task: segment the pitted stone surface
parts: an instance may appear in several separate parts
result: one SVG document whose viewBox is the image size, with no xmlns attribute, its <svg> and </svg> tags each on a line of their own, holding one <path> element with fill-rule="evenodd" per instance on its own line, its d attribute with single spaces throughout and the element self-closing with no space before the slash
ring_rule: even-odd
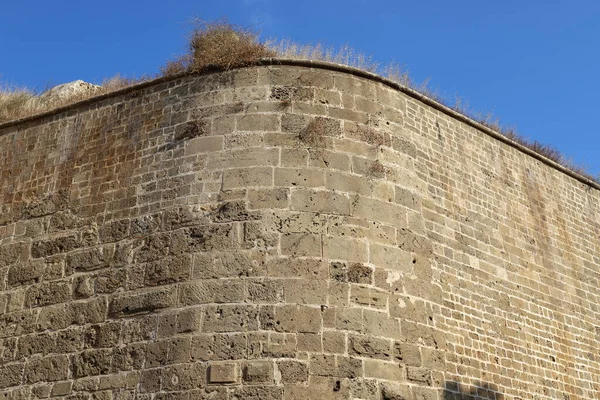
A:
<svg viewBox="0 0 600 400">
<path fill-rule="evenodd" d="M 263 66 L 171 80 L 48 117 L 0 129 L 0 399 L 165 399 L 260 400 L 333 399 L 347 400 L 546 399 L 593 399 L 600 393 L 600 316 L 597 271 L 600 266 L 600 193 L 534 159 L 382 83 L 326 69 L 286 66 Z"/>
</svg>

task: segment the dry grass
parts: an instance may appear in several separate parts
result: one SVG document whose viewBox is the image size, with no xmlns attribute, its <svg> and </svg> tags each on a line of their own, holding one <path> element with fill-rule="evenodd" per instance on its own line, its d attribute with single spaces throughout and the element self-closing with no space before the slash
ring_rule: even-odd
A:
<svg viewBox="0 0 600 400">
<path fill-rule="evenodd" d="M 0 87 L 0 123 L 21 118 L 25 116 L 35 114 L 37 110 L 35 104 L 32 100 L 37 96 L 31 91 L 24 88 L 4 87 Z"/>
<path fill-rule="evenodd" d="M 252 64 L 263 58 L 273 57 L 278 54 L 259 41 L 258 34 L 247 28 L 230 24 L 225 21 L 207 22 L 195 20 L 193 30 L 190 36 L 188 53 L 168 62 L 161 70 L 162 75 L 169 75 L 184 72 L 200 72 L 211 66 L 217 66 L 224 69 L 231 69 Z"/>
<path fill-rule="evenodd" d="M 104 80 L 98 88 L 79 93 L 63 99 L 49 102 L 33 91 L 25 88 L 17 88 L 4 86 L 0 86 L 0 124 L 6 122 L 19 119 L 38 114 L 69 105 L 86 99 L 115 91 L 150 79 L 152 77 L 132 78 L 128 78 L 118 75 Z"/>
</svg>

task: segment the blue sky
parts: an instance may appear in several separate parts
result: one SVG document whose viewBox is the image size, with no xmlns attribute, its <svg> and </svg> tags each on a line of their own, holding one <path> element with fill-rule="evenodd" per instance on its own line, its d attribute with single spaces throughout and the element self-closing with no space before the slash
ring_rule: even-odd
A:
<svg viewBox="0 0 600 400">
<path fill-rule="evenodd" d="M 437 89 L 451 100 L 458 96 L 475 111 L 494 114 L 505 126 L 514 126 L 524 136 L 556 147 L 579 164 L 586 165 L 592 174 L 600 174 L 600 137 L 596 119 L 600 114 L 600 2 L 588 0 L 473 1 L 469 0 L 394 1 L 360 0 L 331 1 L 237 0 L 206 1 L 104 0 L 100 2 L 56 0 L 5 1 L 0 10 L 0 81 L 42 90 L 53 85 L 77 79 L 96 82 L 118 73 L 127 76 L 155 73 L 166 60 L 184 51 L 190 19 L 196 16 L 208 21 L 226 16 L 231 22 L 259 29 L 263 38 L 288 38 L 301 43 L 321 43 L 333 46 L 349 45 L 383 63 L 396 62 L 406 66 L 415 81 L 429 80 L 429 87 Z"/>
</svg>

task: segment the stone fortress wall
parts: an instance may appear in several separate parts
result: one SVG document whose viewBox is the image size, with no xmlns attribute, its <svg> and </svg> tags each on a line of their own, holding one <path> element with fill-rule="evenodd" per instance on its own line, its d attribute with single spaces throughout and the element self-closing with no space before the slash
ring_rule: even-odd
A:
<svg viewBox="0 0 600 400">
<path fill-rule="evenodd" d="M 289 62 L 161 80 L 40 117 L 0 126 L 0 399 L 64 398 L 69 399 L 253 400 L 340 399 L 389 400 L 480 399 L 600 399 L 600 191 L 594 185 L 568 175 L 408 91 L 400 91 L 370 76 L 328 65 Z"/>
</svg>

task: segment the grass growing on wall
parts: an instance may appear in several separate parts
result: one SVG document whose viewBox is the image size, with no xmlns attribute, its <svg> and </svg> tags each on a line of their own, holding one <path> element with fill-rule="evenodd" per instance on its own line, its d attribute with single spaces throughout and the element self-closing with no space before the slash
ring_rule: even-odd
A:
<svg viewBox="0 0 600 400">
<path fill-rule="evenodd" d="M 185 73 L 198 73 L 210 68 L 219 67 L 226 70 L 252 65 L 265 58 L 290 58 L 332 62 L 357 68 L 380 75 L 403 86 L 408 87 L 468 117 L 526 147 L 590 179 L 600 182 L 600 177 L 592 177 L 585 169 L 574 164 L 563 155 L 558 149 L 527 138 L 517 133 L 515 129 L 502 127 L 498 121 L 489 116 L 482 117 L 472 112 L 458 101 L 452 104 L 443 97 L 423 84 L 416 84 L 404 69 L 395 64 L 381 65 L 368 56 L 354 51 L 351 47 L 345 46 L 338 49 L 325 47 L 320 44 L 310 45 L 301 45 L 288 40 L 274 41 L 260 41 L 257 33 L 250 29 L 232 24 L 222 20 L 214 22 L 196 21 L 189 38 L 187 52 L 173 60 L 167 62 L 160 70 L 160 76 L 169 76 Z M 151 76 L 138 79 L 128 79 L 117 76 L 104 81 L 100 87 L 50 104 L 43 101 L 30 90 L 22 88 L 13 88 L 0 86 L 0 123 L 11 121 L 41 113 L 99 95 L 112 92 L 155 77 Z"/>
</svg>

